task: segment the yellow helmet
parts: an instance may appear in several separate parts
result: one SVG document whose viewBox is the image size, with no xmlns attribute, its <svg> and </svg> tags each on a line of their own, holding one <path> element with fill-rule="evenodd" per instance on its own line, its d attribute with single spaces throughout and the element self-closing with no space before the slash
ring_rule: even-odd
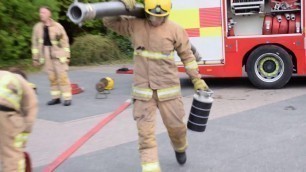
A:
<svg viewBox="0 0 306 172">
<path fill-rule="evenodd" d="M 101 93 L 105 91 L 106 90 L 112 90 L 114 87 L 114 80 L 112 78 L 108 77 L 104 78 L 100 79 L 100 80 L 96 85 L 96 90 Z"/>
<path fill-rule="evenodd" d="M 150 15 L 160 17 L 168 16 L 170 13 L 172 7 L 171 0 L 144 0 L 145 11 Z"/>
<path fill-rule="evenodd" d="M 106 86 L 105 89 L 106 90 L 112 90 L 114 87 L 114 80 L 112 78 L 108 77 L 104 78 L 108 81 Z"/>
</svg>

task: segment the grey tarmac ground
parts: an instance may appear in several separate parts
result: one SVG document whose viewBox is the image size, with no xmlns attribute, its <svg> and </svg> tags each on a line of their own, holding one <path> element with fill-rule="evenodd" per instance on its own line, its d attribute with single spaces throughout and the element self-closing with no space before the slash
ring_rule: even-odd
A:
<svg viewBox="0 0 306 172">
<path fill-rule="evenodd" d="M 286 87 L 278 90 L 260 90 L 253 87 L 245 77 L 236 79 L 232 78 L 223 79 L 209 78 L 205 79 L 208 84 L 214 92 L 214 102 L 207 128 L 204 133 L 188 132 L 189 147 L 187 151 L 188 161 L 184 166 L 179 166 L 176 162 L 174 154 L 165 129 L 159 116 L 156 133 L 159 147 L 159 157 L 163 172 L 204 172 L 208 171 L 219 172 L 271 172 L 275 171 L 286 172 L 302 172 L 306 170 L 306 77 L 294 77 Z M 35 172 L 39 172 L 88 131 L 128 99 L 129 99 L 132 81 L 132 75 L 124 75 L 116 74 L 115 70 L 123 66 L 101 66 L 97 67 L 75 68 L 69 72 L 72 82 L 84 88 L 86 92 L 73 96 L 73 106 L 65 107 L 61 105 L 49 106 L 44 105 L 50 99 L 49 92 L 49 83 L 45 74 L 39 73 L 30 75 L 30 80 L 37 84 L 40 110 L 34 131 L 30 138 L 27 149 L 31 154 Z M 139 158 L 137 150 L 137 131 L 132 116 L 132 107 L 129 107 L 106 126 L 60 166 L 55 170 L 59 172 L 141 172 Z M 101 77 L 111 76 L 115 81 L 115 88 L 106 99 L 95 99 L 95 85 Z M 186 121 L 191 105 L 193 92 L 193 87 L 185 74 L 180 74 L 182 86 L 183 98 L 186 114 Z"/>
</svg>

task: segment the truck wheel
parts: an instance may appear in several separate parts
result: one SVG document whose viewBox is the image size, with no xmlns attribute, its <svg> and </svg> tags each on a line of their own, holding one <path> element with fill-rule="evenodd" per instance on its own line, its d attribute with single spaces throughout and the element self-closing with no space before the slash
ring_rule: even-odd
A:
<svg viewBox="0 0 306 172">
<path fill-rule="evenodd" d="M 292 75 L 293 69 L 293 65 L 291 57 L 286 50 L 280 47 L 273 45 L 266 45 L 256 48 L 249 56 L 246 65 L 246 69 L 249 79 L 253 85 L 259 88 L 264 89 L 276 89 L 281 88 L 288 83 Z"/>
</svg>

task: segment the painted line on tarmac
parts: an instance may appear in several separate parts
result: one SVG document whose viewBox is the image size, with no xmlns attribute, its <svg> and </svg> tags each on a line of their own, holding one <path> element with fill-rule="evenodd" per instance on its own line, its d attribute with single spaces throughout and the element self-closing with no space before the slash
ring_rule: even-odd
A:
<svg viewBox="0 0 306 172">
<path fill-rule="evenodd" d="M 93 136 L 98 132 L 112 120 L 128 107 L 131 105 L 132 100 L 130 99 L 128 99 L 112 113 L 105 118 L 101 121 L 94 127 L 78 140 L 70 147 L 53 161 L 53 162 L 44 169 L 43 172 L 52 172 L 58 167 L 66 160 L 76 151 L 83 145 Z"/>
</svg>

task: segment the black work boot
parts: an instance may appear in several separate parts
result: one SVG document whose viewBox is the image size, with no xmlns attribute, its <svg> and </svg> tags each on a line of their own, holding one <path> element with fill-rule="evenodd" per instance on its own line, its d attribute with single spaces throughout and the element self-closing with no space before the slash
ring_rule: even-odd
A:
<svg viewBox="0 0 306 172">
<path fill-rule="evenodd" d="M 70 106 L 72 102 L 71 100 L 64 100 L 64 101 L 63 105 L 66 106 Z"/>
<path fill-rule="evenodd" d="M 54 105 L 62 103 L 61 102 L 61 101 L 58 97 L 57 99 L 53 99 L 47 102 L 47 105 Z"/>
<path fill-rule="evenodd" d="M 177 161 L 180 165 L 184 165 L 185 164 L 187 159 L 186 152 L 176 152 L 175 150 L 175 153 Z"/>
</svg>

